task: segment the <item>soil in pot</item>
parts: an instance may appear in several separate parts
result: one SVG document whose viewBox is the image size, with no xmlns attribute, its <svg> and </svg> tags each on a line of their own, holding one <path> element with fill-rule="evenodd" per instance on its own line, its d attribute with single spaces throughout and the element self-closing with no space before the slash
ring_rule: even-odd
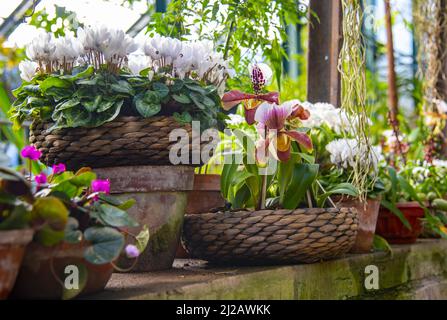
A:
<svg viewBox="0 0 447 320">
<path fill-rule="evenodd" d="M 104 289 L 113 272 L 113 268 L 112 264 L 95 265 L 88 262 L 84 259 L 84 252 L 86 247 L 86 243 L 73 244 L 63 243 L 54 247 L 47 247 L 34 243 L 28 246 L 18 278 L 12 294 L 13 298 L 24 299 L 62 299 L 64 279 L 67 275 L 65 272 L 67 266 L 83 264 L 86 268 L 87 272 L 87 282 L 83 290 L 80 295 L 85 295 L 101 291 Z"/>
<path fill-rule="evenodd" d="M 415 243 L 422 231 L 422 222 L 421 220 L 424 216 L 424 211 L 417 202 L 408 202 L 404 203 L 399 203 L 395 206 L 400 210 L 411 225 L 411 230 L 405 227 L 398 217 L 387 209 L 383 207 L 380 208 L 376 231 L 376 233 L 386 239 L 389 243 L 396 244 L 408 244 Z"/>
<path fill-rule="evenodd" d="M 7 299 L 14 286 L 22 261 L 26 247 L 33 237 L 33 230 L 27 229 L 23 230 L 0 231 L 0 299 Z"/>
<path fill-rule="evenodd" d="M 374 237 L 380 206 L 380 199 L 368 199 L 366 203 L 362 203 L 360 200 L 351 198 L 344 198 L 336 201 L 337 207 L 353 207 L 357 209 L 358 215 L 358 225 L 357 236 L 354 244 L 350 252 L 355 253 L 369 253 L 372 249 Z"/>
<path fill-rule="evenodd" d="M 220 190 L 220 175 L 216 174 L 196 174 L 194 177 L 194 183 L 193 190 L 188 192 L 186 214 L 198 214 L 208 212 L 213 209 L 224 207 L 225 201 Z M 190 257 L 189 256 L 181 243 L 176 254 L 176 258 L 181 258 L 185 259 Z"/>
<path fill-rule="evenodd" d="M 135 265 L 134 260 L 123 257 L 118 260 L 118 267 L 126 269 L 131 268 L 131 272 L 145 272 L 170 269 L 172 265 L 180 240 L 187 200 L 187 192 L 193 189 L 194 173 L 194 168 L 186 166 L 131 166 L 127 167 L 115 167 L 95 169 L 99 179 L 109 179 L 111 183 L 111 193 L 122 200 L 131 198 L 136 200 L 136 204 L 128 210 L 129 215 L 139 222 L 140 227 L 128 229 L 133 234 L 137 234 L 145 224 L 149 229 L 150 237 L 149 242 L 144 252 L 140 255 Z"/>
</svg>

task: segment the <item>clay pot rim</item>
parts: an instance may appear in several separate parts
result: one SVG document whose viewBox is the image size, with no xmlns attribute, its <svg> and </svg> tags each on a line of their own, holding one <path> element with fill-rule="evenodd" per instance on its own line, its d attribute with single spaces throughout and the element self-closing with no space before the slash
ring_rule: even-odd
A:
<svg viewBox="0 0 447 320">
<path fill-rule="evenodd" d="M 143 165 L 141 166 L 121 166 L 98 168 L 94 169 L 99 179 L 109 179 L 111 182 L 111 194 L 136 193 L 161 192 L 182 192 L 191 191 L 193 188 L 194 167 L 185 165 Z M 137 178 L 138 183 L 134 182 Z"/>
<path fill-rule="evenodd" d="M 31 242 L 32 238 L 33 240 L 34 230 L 32 229 L 28 228 L 26 229 L 22 229 L 10 230 L 0 231 L 0 245 L 3 244 L 13 244 L 26 245 Z"/>
<path fill-rule="evenodd" d="M 420 204 L 416 201 L 410 201 L 406 202 L 400 202 L 396 203 L 396 207 L 399 208 L 421 208 Z M 428 205 L 428 203 L 425 204 Z"/>
<path fill-rule="evenodd" d="M 217 174 L 195 174 L 194 176 L 194 180 L 193 191 L 219 191 L 220 193 L 221 187 L 220 183 L 221 177 L 221 175 Z"/>
</svg>

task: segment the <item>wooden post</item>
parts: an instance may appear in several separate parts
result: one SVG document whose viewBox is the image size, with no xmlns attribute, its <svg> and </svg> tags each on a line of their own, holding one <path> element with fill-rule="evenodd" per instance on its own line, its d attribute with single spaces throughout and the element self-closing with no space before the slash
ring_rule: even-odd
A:
<svg viewBox="0 0 447 320">
<path fill-rule="evenodd" d="M 397 117 L 398 113 L 398 100 L 396 79 L 395 68 L 394 47 L 393 42 L 392 21 L 390 4 L 390 0 L 384 0 L 385 4 L 385 17 L 387 40 L 386 46 L 387 50 L 388 74 L 388 100 L 390 115 L 390 120 L 393 124 L 394 121 L 398 127 L 398 121 Z"/>
<path fill-rule="evenodd" d="M 307 98 L 309 102 L 328 102 L 340 108 L 340 74 L 338 70 L 338 58 L 342 42 L 342 7 L 341 0 L 310 0 L 310 4 L 309 8 L 311 13 L 309 29 L 308 68 Z M 314 18 L 314 14 L 319 18 Z"/>
<path fill-rule="evenodd" d="M 439 53 L 439 57 L 442 61 L 442 70 L 439 75 L 438 84 L 437 82 L 438 87 L 438 91 L 442 99 L 447 102 L 447 28 L 444 28 L 441 34 L 442 39 L 441 43 L 441 47 Z M 440 25 L 445 25 L 447 22 L 445 21 L 446 17 L 447 9 L 447 0 L 441 0 L 441 4 L 442 12 L 441 16 L 439 17 L 440 21 L 439 20 Z"/>
</svg>

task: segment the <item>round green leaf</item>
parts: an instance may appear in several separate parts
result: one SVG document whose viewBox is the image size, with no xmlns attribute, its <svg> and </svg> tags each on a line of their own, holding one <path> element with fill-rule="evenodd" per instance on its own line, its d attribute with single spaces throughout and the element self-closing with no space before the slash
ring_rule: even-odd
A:
<svg viewBox="0 0 447 320">
<path fill-rule="evenodd" d="M 104 264 L 109 263 L 117 259 L 123 249 L 124 245 L 124 237 L 121 233 L 116 230 L 112 228 L 106 227 L 93 227 L 87 229 L 84 233 L 85 239 L 90 242 L 90 246 L 85 250 L 84 255 L 86 260 L 93 264 Z"/>
</svg>

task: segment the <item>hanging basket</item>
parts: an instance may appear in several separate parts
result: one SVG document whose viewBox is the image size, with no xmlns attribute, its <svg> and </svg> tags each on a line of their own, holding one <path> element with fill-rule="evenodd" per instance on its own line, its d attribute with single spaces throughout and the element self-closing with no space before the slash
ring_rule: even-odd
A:
<svg viewBox="0 0 447 320">
<path fill-rule="evenodd" d="M 218 264 L 261 264 L 308 263 L 335 258 L 348 252 L 354 244 L 358 226 L 356 208 L 327 209 L 317 208 L 306 208 L 293 210 L 272 210 L 227 212 L 209 213 L 197 215 L 187 215 L 184 223 L 183 243 L 191 257 L 206 260 Z"/>
<path fill-rule="evenodd" d="M 141 165 L 172 165 L 169 156 L 171 147 L 175 144 L 177 150 L 183 146 L 180 141 L 169 141 L 169 133 L 175 129 L 185 129 L 189 135 L 188 145 L 189 151 L 189 164 L 195 158 L 200 159 L 200 134 L 192 141 L 192 129 L 190 125 L 181 124 L 170 116 L 158 116 L 147 118 L 128 116 L 123 116 L 95 128 L 71 128 L 54 130 L 50 132 L 46 129 L 51 127 L 53 123 L 34 122 L 30 130 L 30 141 L 36 148 L 42 152 L 41 162 L 49 166 L 59 163 L 65 163 L 68 169 L 74 170 L 84 166 L 95 168 L 114 166 Z M 191 166 L 201 166 L 200 162 Z"/>
</svg>

